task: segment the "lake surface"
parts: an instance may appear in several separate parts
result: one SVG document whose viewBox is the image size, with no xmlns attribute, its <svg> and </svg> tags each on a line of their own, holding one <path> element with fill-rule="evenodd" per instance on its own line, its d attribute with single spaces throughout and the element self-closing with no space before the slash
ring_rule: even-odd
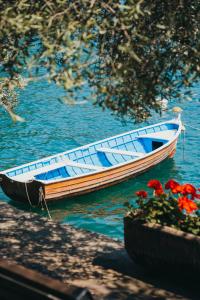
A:
<svg viewBox="0 0 200 300">
<path fill-rule="evenodd" d="M 26 118 L 27 122 L 14 124 L 3 110 L 0 111 L 0 168 L 1 170 L 32 161 L 47 156 L 117 134 L 140 127 L 147 125 L 146 123 L 136 125 L 129 121 L 125 125 L 108 111 L 102 112 L 100 108 L 94 106 L 88 102 L 84 102 L 80 94 L 80 105 L 64 105 L 58 99 L 66 94 L 63 90 L 49 84 L 44 81 L 29 84 L 24 91 L 20 92 L 20 104 L 16 111 L 22 116 Z M 193 88 L 193 101 L 187 102 L 173 102 L 168 107 L 181 106 L 184 110 L 182 118 L 186 126 L 185 143 L 183 143 L 183 137 L 179 139 L 177 153 L 173 159 L 169 159 L 142 175 L 112 187 L 87 195 L 71 199 L 67 199 L 54 204 L 48 205 L 52 218 L 62 223 L 67 223 L 82 228 L 102 233 L 112 237 L 122 239 L 123 237 L 123 216 L 125 212 L 123 204 L 127 201 L 134 201 L 134 193 L 139 189 L 145 189 L 148 180 L 155 178 L 165 182 L 171 177 L 181 182 L 190 182 L 200 187 L 200 169 L 199 165 L 200 149 L 200 131 L 192 129 L 189 125 L 200 129 L 200 84 Z M 164 113 L 162 117 L 156 115 L 149 120 L 149 124 L 172 118 L 174 114 L 170 111 Z M 29 205 L 19 204 L 9 200 L 0 190 L 0 198 L 21 209 L 30 210 Z M 45 211 L 37 211 L 41 214 L 45 215 Z"/>
</svg>

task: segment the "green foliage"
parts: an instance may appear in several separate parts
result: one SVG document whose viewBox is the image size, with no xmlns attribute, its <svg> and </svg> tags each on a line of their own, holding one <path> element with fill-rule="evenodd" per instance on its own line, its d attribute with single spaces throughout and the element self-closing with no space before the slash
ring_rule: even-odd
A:
<svg viewBox="0 0 200 300">
<path fill-rule="evenodd" d="M 154 197 L 147 199 L 143 199 L 141 198 L 137 199 L 136 204 L 137 202 L 137 207 L 133 207 L 130 203 L 127 207 L 129 212 L 129 216 L 134 218 L 138 218 L 144 222 L 159 224 L 165 226 L 169 226 L 179 228 L 180 222 L 180 220 L 184 220 L 184 216 L 179 209 L 177 203 L 177 199 L 173 197 L 168 198 L 166 194 L 164 194 L 158 197 Z"/>
<path fill-rule="evenodd" d="M 151 223 L 158 224 L 163 226 L 167 226 L 181 230 L 190 233 L 200 236 L 200 216 L 198 210 L 195 214 L 191 214 L 183 213 L 179 208 L 178 203 L 178 199 L 174 197 L 171 193 L 167 194 L 164 194 L 145 199 L 140 197 L 136 201 L 136 205 L 134 206 L 127 202 L 124 204 L 128 211 L 128 216 L 135 220 L 139 220 L 143 223 Z M 199 206 L 200 209 L 200 203 Z"/>
<path fill-rule="evenodd" d="M 168 99 L 171 97 L 183 97 L 179 93 L 184 85 L 189 87 L 193 83 L 199 78 L 200 70 L 199 58 L 200 40 L 200 1 L 190 1 L 189 6 L 187 1 L 159 1 L 161 0 L 147 1 L 142 1 L 125 1 L 125 5 L 113 13 L 116 22 L 111 19 L 102 38 L 104 42 L 103 49 L 100 48 L 101 59 L 105 61 L 103 68 L 108 73 L 104 80 L 103 88 L 108 90 L 106 97 L 100 96 L 99 103 L 105 105 L 122 114 L 128 114 L 142 119 L 150 114 L 151 108 L 159 112 L 160 107 L 155 100 L 157 95 Z"/>
<path fill-rule="evenodd" d="M 200 4 L 198 0 L 191 0 L 189 4 L 187 0 L 127 0 L 123 2 L 114 0 L 81 0 L 77 1 L 59 0 L 44 0 L 34 1 L 24 0 L 8 1 L 0 0 L 0 63 L 0 70 L 1 74 L 0 87 L 2 96 L 5 87 L 12 91 L 17 87 L 23 88 L 25 84 L 19 84 L 21 76 L 25 78 L 24 83 L 37 79 L 39 70 L 43 70 L 44 77 L 66 88 L 66 97 L 75 99 L 76 91 L 86 85 L 90 86 L 96 97 L 96 103 L 105 108 L 111 109 L 115 113 L 121 115 L 128 115 L 139 121 L 148 117 L 153 109 L 160 113 L 160 106 L 155 97 L 160 96 L 168 99 L 172 97 L 183 97 L 179 94 L 183 86 L 188 87 L 199 79 L 200 69 L 199 60 L 200 42 Z M 15 100 L 10 97 L 5 101 L 1 96 L 0 101 L 10 109 L 14 108 Z"/>
</svg>

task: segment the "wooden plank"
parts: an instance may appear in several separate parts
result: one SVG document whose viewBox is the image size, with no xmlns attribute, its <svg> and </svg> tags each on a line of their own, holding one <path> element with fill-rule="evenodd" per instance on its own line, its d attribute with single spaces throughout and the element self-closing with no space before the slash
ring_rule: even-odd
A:
<svg viewBox="0 0 200 300">
<path fill-rule="evenodd" d="M 133 157 L 135 156 L 142 157 L 146 155 L 147 153 L 138 152 L 123 150 L 116 149 L 110 148 L 98 148 L 97 150 L 98 152 L 118 154 L 122 155 L 133 156 Z"/>
<path fill-rule="evenodd" d="M 151 167 L 144 171 L 144 170 L 140 172 L 139 173 L 134 175 L 132 174 L 126 177 L 126 179 L 122 178 L 117 180 L 114 182 L 112 181 L 108 183 L 105 183 L 101 185 L 93 187 L 90 187 L 90 188 L 86 190 L 82 189 L 80 191 L 76 191 L 72 193 L 68 194 L 64 193 L 65 194 L 56 194 L 56 197 L 45 199 L 49 202 L 52 202 L 61 199 L 65 199 L 73 197 L 78 196 L 89 193 L 103 189 L 120 183 L 124 181 L 137 176 L 138 175 L 143 173 L 147 170 L 151 169 Z"/>
<path fill-rule="evenodd" d="M 28 172 L 18 175 L 12 177 L 13 180 L 25 182 L 29 180 L 34 179 L 34 175 L 35 176 L 39 174 L 46 173 L 55 170 L 59 168 L 70 166 L 75 167 L 92 170 L 101 170 L 105 169 L 104 167 L 92 165 L 90 164 L 83 164 L 72 161 L 66 159 L 66 160 L 43 167 L 36 169 L 32 171 Z"/>
<path fill-rule="evenodd" d="M 97 185 L 105 183 L 103 182 L 114 181 L 120 178 L 125 178 L 131 174 L 133 175 L 137 175 L 138 172 L 144 171 L 144 170 L 153 166 L 166 158 L 168 156 L 164 156 L 158 159 L 152 163 L 147 162 L 146 164 L 141 167 L 134 168 L 130 168 L 126 170 L 110 175 L 105 176 L 97 180 L 98 179 L 93 179 L 92 177 L 90 181 L 85 181 L 78 184 L 71 185 L 60 187 L 52 189 L 51 191 L 47 190 L 48 193 L 52 194 L 58 192 L 66 191 L 67 192 L 73 192 L 73 190 L 82 188 L 86 187 L 86 188 L 91 186 L 92 185 Z M 48 198 L 48 194 L 46 194 L 46 198 Z"/>
<path fill-rule="evenodd" d="M 37 272 L 26 268 L 21 266 L 14 263 L 8 263 L 3 260 L 0 260 L 0 300 L 8 300 L 12 299 L 21 300 L 30 300 L 34 299 L 41 300 L 53 299 L 58 300 L 91 300 L 93 299 L 91 295 L 87 289 L 71 286 L 65 284 L 57 280 L 52 279 Z"/>
<path fill-rule="evenodd" d="M 54 187 L 48 187 L 51 189 L 46 189 L 46 199 L 49 200 L 52 198 L 62 197 L 80 193 L 88 192 L 92 190 L 99 189 L 103 186 L 107 186 L 112 185 L 120 181 L 122 181 L 128 177 L 132 177 L 137 175 L 137 174 L 145 171 L 145 170 L 150 168 L 156 164 L 160 162 L 170 155 L 171 151 L 173 151 L 174 147 L 174 145 L 170 145 L 172 146 L 168 147 L 168 151 L 163 152 L 163 150 L 158 157 L 157 155 L 156 157 L 157 158 L 150 161 L 143 162 L 142 167 L 141 164 L 137 166 L 138 167 L 133 169 L 131 165 L 130 167 L 125 170 L 120 170 L 116 173 L 112 174 L 107 174 L 107 175 L 97 179 L 98 178 L 93 178 L 95 174 L 88 181 L 88 179 L 79 183 L 75 182 L 72 185 L 71 180 L 68 185 L 62 185 L 61 187 L 57 186 L 56 188 Z"/>
<path fill-rule="evenodd" d="M 106 176 L 106 174 L 109 174 L 109 176 L 116 172 L 116 170 L 123 169 L 127 169 L 125 168 L 132 166 L 130 167 L 136 166 L 141 164 L 146 160 L 152 160 L 150 159 L 155 158 L 158 156 L 162 153 L 168 152 L 172 151 L 173 145 L 171 145 L 166 148 L 158 152 L 157 153 L 141 159 L 137 161 L 131 162 L 126 162 L 128 163 L 121 165 L 123 166 L 116 166 L 116 167 L 111 169 L 107 169 L 102 172 L 99 172 L 95 174 L 86 174 L 85 176 L 79 177 L 64 181 L 55 182 L 49 183 L 45 185 L 46 188 L 54 186 L 56 187 L 57 186 L 59 187 L 64 186 L 67 184 L 73 185 L 75 181 L 76 184 L 85 180 L 90 180 L 90 178 L 99 178 L 103 176 Z"/>
<path fill-rule="evenodd" d="M 68 185 L 69 190 L 70 192 L 74 190 L 72 189 L 82 188 L 80 187 L 88 186 L 93 183 L 100 184 L 100 182 L 108 180 L 110 181 L 112 180 L 113 181 L 118 178 L 125 177 L 131 174 L 136 174 L 142 170 L 144 170 L 152 165 L 154 165 L 158 163 L 167 157 L 169 155 L 164 155 L 166 156 L 158 157 L 157 160 L 153 160 L 153 163 L 148 161 L 147 162 L 142 164 L 143 165 L 137 165 L 139 166 L 133 168 L 131 165 L 130 167 L 123 170 L 119 170 L 119 171 L 112 174 L 108 174 L 105 176 L 103 176 L 97 180 L 97 178 L 91 178 L 90 181 L 86 180 L 83 181 L 79 183 L 76 183 Z M 59 191 L 66 190 L 67 185 L 65 186 L 59 187 L 57 188 Z M 53 192 L 57 190 L 55 189 L 51 190 L 53 191 Z"/>
<path fill-rule="evenodd" d="M 94 174 L 90 174 L 80 177 L 65 181 L 57 182 L 45 186 L 45 189 L 48 190 L 64 187 L 67 185 L 71 186 L 76 185 L 83 182 L 88 182 L 91 180 L 100 179 L 100 178 L 109 176 L 109 177 L 118 172 L 126 171 L 128 169 L 134 169 L 138 167 L 139 166 L 146 165 L 146 162 L 151 161 L 149 162 L 154 163 L 158 157 L 164 154 L 169 155 L 173 149 L 173 145 L 172 144 L 168 150 L 169 151 L 161 151 L 152 157 L 152 156 L 136 161 L 138 162 L 133 162 L 122 165 L 124 166 L 119 166 L 115 168 Z"/>
<path fill-rule="evenodd" d="M 138 138 L 149 138 L 159 140 L 168 140 L 172 139 L 175 134 L 176 134 L 177 130 L 164 130 L 166 131 L 161 131 L 147 134 L 143 135 L 139 135 Z"/>
<path fill-rule="evenodd" d="M 47 201 L 54 201 L 55 199 L 59 199 L 77 196 L 80 195 L 92 192 L 92 191 L 96 191 L 119 183 L 130 178 L 136 177 L 138 175 L 152 168 L 155 165 L 151 165 L 147 167 L 148 168 L 138 170 L 138 172 L 137 173 L 133 173 L 131 172 L 124 177 L 125 176 L 117 177 L 117 178 L 114 182 L 113 180 L 109 181 L 104 181 L 100 183 L 102 184 L 92 185 L 87 185 L 86 189 L 82 188 L 78 190 L 70 190 L 70 192 L 64 191 L 61 193 L 58 191 L 57 193 L 48 195 Z M 159 162 L 163 161 L 162 160 L 158 161 Z"/>
</svg>

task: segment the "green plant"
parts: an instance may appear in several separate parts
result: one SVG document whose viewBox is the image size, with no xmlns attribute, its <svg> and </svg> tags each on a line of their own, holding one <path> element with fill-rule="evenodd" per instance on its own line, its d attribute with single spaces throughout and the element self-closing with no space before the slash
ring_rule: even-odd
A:
<svg viewBox="0 0 200 300">
<path fill-rule="evenodd" d="M 128 0 L 124 1 L 114 0 L 40 0 L 36 1 L 24 0 L 8 1 L 0 0 L 0 99 L 0 103 L 11 115 L 16 103 L 15 91 L 23 87 L 33 80 L 42 80 L 38 71 L 42 71 L 42 77 L 64 87 L 66 91 L 64 102 L 76 100 L 77 90 L 89 86 L 93 93 L 92 98 L 103 108 L 108 108 L 120 116 L 126 115 L 140 121 L 148 117 L 152 111 L 161 112 L 161 106 L 156 99 L 158 97 L 170 99 L 176 97 L 183 99 L 183 94 L 188 97 L 188 90 L 182 87 L 188 87 L 199 80 L 200 70 L 199 58 L 200 24 L 200 5 L 199 0 L 167 0 Z"/>
<path fill-rule="evenodd" d="M 189 184 L 180 185 L 179 183 L 171 179 L 165 185 L 165 189 L 169 191 L 167 192 L 164 190 L 161 184 L 158 180 L 150 180 L 148 183 L 148 187 L 153 188 L 154 191 L 152 196 L 150 197 L 146 191 L 140 191 L 136 192 L 137 198 L 136 202 L 136 206 L 134 206 L 129 203 L 125 203 L 125 205 L 128 209 L 128 216 L 133 219 L 141 221 L 143 223 L 154 223 L 159 224 L 163 226 L 168 226 L 185 231 L 185 232 L 192 233 L 196 235 L 200 235 L 200 218 L 199 214 L 200 202 L 200 194 L 198 194 L 198 190 L 193 185 Z"/>
</svg>

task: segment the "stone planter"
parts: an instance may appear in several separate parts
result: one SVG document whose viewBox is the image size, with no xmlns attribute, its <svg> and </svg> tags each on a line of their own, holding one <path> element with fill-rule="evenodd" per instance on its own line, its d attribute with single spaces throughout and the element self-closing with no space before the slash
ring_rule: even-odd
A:
<svg viewBox="0 0 200 300">
<path fill-rule="evenodd" d="M 191 270 L 199 272 L 200 270 L 200 237 L 180 231 L 170 227 L 153 224 L 143 224 L 139 221 L 134 220 L 127 215 L 124 219 L 124 235 L 125 247 L 130 257 L 137 263 L 151 269 L 155 269 L 164 270 L 168 269 L 172 271 L 179 270 Z"/>
</svg>

